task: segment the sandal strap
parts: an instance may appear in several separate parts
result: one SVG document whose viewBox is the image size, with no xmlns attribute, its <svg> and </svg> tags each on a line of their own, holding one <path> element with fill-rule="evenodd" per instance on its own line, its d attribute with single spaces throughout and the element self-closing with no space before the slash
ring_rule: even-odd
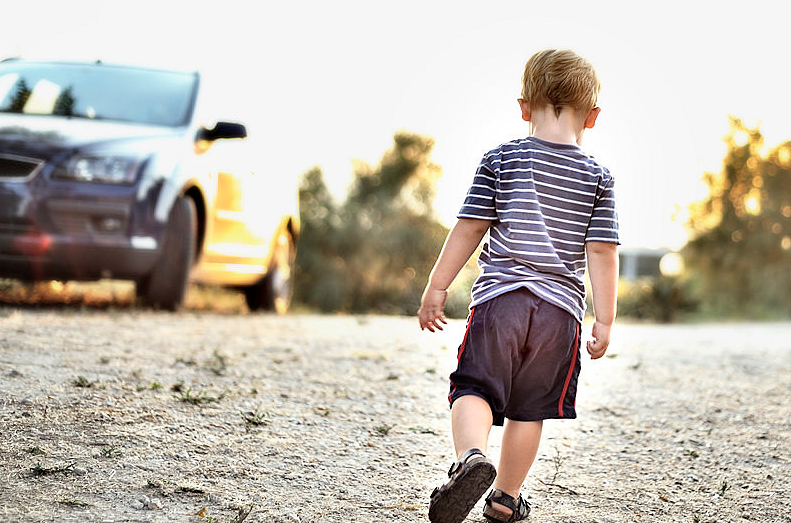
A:
<svg viewBox="0 0 791 523">
<path fill-rule="evenodd" d="M 485 501 L 488 506 L 491 506 L 493 502 L 500 504 L 510 509 L 514 512 L 516 512 L 518 508 L 518 503 L 517 499 L 502 491 L 498 489 L 493 489 L 487 497 Z M 521 498 L 521 494 L 519 497 Z"/>
<path fill-rule="evenodd" d="M 458 461 L 452 464 L 450 468 L 448 473 L 448 477 L 452 477 L 472 456 L 476 455 L 485 456 L 481 450 L 477 448 L 474 448 L 467 451 L 460 457 Z"/>
<path fill-rule="evenodd" d="M 527 518 L 531 510 L 530 506 L 523 498 L 521 494 L 516 498 L 498 489 L 493 489 L 486 498 L 485 500 L 487 507 L 491 507 L 493 502 L 500 504 L 512 510 L 512 513 L 509 519 L 503 521 L 510 522 L 517 521 Z"/>
</svg>

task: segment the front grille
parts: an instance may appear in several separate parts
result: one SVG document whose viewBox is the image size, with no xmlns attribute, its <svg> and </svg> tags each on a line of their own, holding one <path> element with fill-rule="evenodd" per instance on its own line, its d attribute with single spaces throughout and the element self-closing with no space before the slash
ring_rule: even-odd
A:
<svg viewBox="0 0 791 523">
<path fill-rule="evenodd" d="M 0 235 L 8 234 L 9 235 L 33 234 L 38 232 L 33 222 L 26 218 L 21 218 L 11 217 L 9 218 L 5 218 L 0 221 Z"/>
<path fill-rule="evenodd" d="M 89 233 L 89 220 L 87 215 L 79 214 L 75 214 L 56 212 L 51 213 L 51 218 L 54 224 L 59 231 L 66 234 L 81 235 Z"/>
<path fill-rule="evenodd" d="M 36 173 L 43 163 L 43 161 L 25 157 L 4 154 L 0 154 L 0 179 L 24 179 L 32 176 Z"/>
<path fill-rule="evenodd" d="M 46 205 L 51 221 L 59 232 L 70 235 L 101 235 L 105 237 L 123 235 L 127 232 L 130 211 L 129 206 L 124 204 L 70 201 L 58 200 L 49 200 Z"/>
</svg>

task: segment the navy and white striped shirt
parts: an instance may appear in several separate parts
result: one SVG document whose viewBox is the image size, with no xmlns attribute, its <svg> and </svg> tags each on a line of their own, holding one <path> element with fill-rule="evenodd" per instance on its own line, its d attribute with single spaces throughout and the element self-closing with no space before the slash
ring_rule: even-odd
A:
<svg viewBox="0 0 791 523">
<path fill-rule="evenodd" d="M 488 240 L 484 245 L 478 260 L 481 272 L 472 289 L 472 307 L 501 294 L 524 286 L 541 298 L 566 310 L 582 323 L 585 310 L 585 242 L 592 241 L 619 243 L 618 222 L 614 197 L 614 181 L 608 170 L 575 145 L 551 143 L 531 137 L 506 143 L 487 153 L 479 166 L 458 217 L 491 220 Z"/>
</svg>

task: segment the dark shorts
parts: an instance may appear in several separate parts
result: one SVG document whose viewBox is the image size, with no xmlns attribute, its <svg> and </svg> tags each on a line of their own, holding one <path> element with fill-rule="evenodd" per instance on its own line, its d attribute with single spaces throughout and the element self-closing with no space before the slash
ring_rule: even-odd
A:
<svg viewBox="0 0 791 523">
<path fill-rule="evenodd" d="M 495 425 L 502 425 L 505 418 L 520 421 L 533 421 L 556 418 L 576 418 L 575 403 L 580 364 L 580 324 L 570 313 L 538 297 L 526 289 L 520 289 L 496 297 L 473 308 L 470 313 L 464 338 L 459 348 L 457 370 L 450 375 L 451 384 L 449 398 L 451 404 L 459 397 L 472 394 L 484 398 L 491 406 Z"/>
</svg>

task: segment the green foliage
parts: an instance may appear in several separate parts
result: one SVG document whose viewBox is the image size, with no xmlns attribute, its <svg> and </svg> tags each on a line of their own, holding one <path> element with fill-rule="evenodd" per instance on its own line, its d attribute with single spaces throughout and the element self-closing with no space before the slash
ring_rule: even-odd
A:
<svg viewBox="0 0 791 523">
<path fill-rule="evenodd" d="M 244 423 L 248 431 L 255 427 L 265 426 L 271 424 L 271 414 L 267 412 L 260 412 L 260 406 L 252 411 L 240 411 L 240 414 Z"/>
<path fill-rule="evenodd" d="M 440 223 L 432 206 L 436 185 L 441 169 L 429 159 L 434 143 L 432 139 L 415 134 L 400 132 L 395 135 L 393 148 L 385 153 L 377 168 L 361 162 L 355 166 L 354 179 L 344 202 L 337 204 L 325 184 L 321 170 L 316 167 L 303 176 L 300 189 L 302 233 L 296 262 L 295 302 L 325 312 L 339 311 L 356 313 L 373 312 L 392 314 L 413 314 L 417 309 L 424 284 L 447 233 L 447 228 Z"/>
<path fill-rule="evenodd" d="M 718 174 L 706 173 L 705 180 L 709 188 L 709 196 L 691 207 L 689 226 L 692 237 L 682 251 L 686 266 L 699 288 L 704 312 L 717 315 L 763 317 L 787 316 L 791 311 L 791 141 L 770 149 L 766 148 L 759 129 L 748 129 L 739 119 L 731 118 L 731 133 L 726 137 L 727 149 L 722 172 Z"/>
<path fill-rule="evenodd" d="M 618 299 L 618 316 L 668 323 L 678 319 L 679 315 L 697 310 L 697 301 L 690 283 L 675 277 L 660 276 L 658 277 L 642 278 L 634 282 L 624 281 L 619 282 Z"/>
</svg>

